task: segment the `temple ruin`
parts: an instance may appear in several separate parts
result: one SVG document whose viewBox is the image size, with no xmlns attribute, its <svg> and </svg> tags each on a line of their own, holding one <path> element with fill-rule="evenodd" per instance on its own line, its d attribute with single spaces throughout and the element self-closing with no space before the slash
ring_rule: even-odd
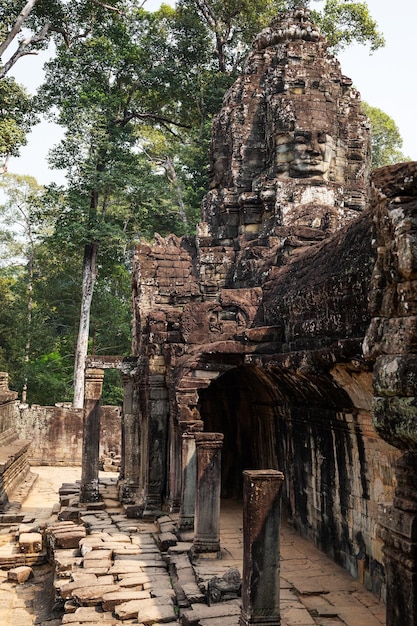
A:
<svg viewBox="0 0 417 626">
<path fill-rule="evenodd" d="M 210 187 L 204 199 L 196 237 L 158 237 L 137 247 L 133 271 L 133 355 L 128 359 L 88 360 L 81 501 L 94 502 L 100 499 L 98 480 L 100 382 L 103 368 L 116 367 L 122 371 L 125 395 L 122 417 L 120 498 L 130 519 L 153 519 L 163 513 L 179 512 L 177 532 L 195 531 L 193 550 L 198 556 L 219 551 L 217 527 L 206 522 L 222 498 L 242 502 L 248 482 L 270 476 L 279 483 L 283 518 L 377 596 L 387 601 L 387 626 L 415 625 L 417 617 L 417 491 L 415 481 L 417 465 L 417 325 L 416 297 L 417 273 L 417 163 L 403 163 L 370 173 L 370 123 L 362 113 L 360 96 L 303 8 L 275 19 L 256 39 L 242 74 L 225 95 L 222 109 L 214 121 L 210 159 Z M 252 600 L 246 598 L 245 610 L 250 613 Z M 271 512 L 266 523 L 275 523 Z"/>
</svg>

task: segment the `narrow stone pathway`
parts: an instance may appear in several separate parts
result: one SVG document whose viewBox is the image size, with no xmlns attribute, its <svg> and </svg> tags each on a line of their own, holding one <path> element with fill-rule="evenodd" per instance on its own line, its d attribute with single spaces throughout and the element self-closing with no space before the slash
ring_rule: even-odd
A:
<svg viewBox="0 0 417 626">
<path fill-rule="evenodd" d="M 207 605 L 205 592 L 209 580 L 223 575 L 233 567 L 242 572 L 242 511 L 240 505 L 227 501 L 222 502 L 221 525 L 221 558 L 190 561 L 191 535 L 175 536 L 176 516 L 162 516 L 155 522 L 127 518 L 118 500 L 116 475 L 106 474 L 99 481 L 103 502 L 78 507 L 76 490 L 77 468 L 39 468 L 39 478 L 21 511 L 26 527 L 29 522 L 44 528 L 48 552 L 53 555 L 53 564 L 33 565 L 34 576 L 23 584 L 7 581 L 7 570 L 0 570 L 0 625 L 5 626 L 60 626 L 65 623 L 74 626 L 111 626 L 166 623 L 187 626 L 239 626 L 240 598 Z M 283 525 L 281 539 L 281 626 L 379 626 L 385 624 L 385 606 L 356 581 L 287 526 Z M 21 521 L 14 523 L 14 534 L 1 527 L 0 542 L 17 534 Z M 62 504 L 58 518 L 57 493 L 58 483 L 62 478 L 61 498 Z M 5 542 L 0 547 L 0 563 L 6 552 L 11 546 Z M 45 506 L 39 507 L 41 499 Z"/>
</svg>

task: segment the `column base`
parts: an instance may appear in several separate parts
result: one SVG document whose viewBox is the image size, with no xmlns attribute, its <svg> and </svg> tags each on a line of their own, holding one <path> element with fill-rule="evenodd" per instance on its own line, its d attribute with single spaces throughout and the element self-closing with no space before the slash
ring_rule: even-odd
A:
<svg viewBox="0 0 417 626">
<path fill-rule="evenodd" d="M 239 620 L 239 626 L 281 626 L 281 619 L 279 614 L 274 616 L 247 616 L 242 610 Z"/>
<path fill-rule="evenodd" d="M 98 479 L 84 485 L 81 485 L 80 489 L 79 502 L 82 503 L 91 503 L 100 501 L 100 496 L 98 483 Z"/>
<path fill-rule="evenodd" d="M 193 543 L 192 551 L 193 555 L 202 557 L 207 558 L 219 558 L 221 549 L 219 540 L 212 540 L 202 539 L 195 536 Z"/>
<path fill-rule="evenodd" d="M 186 517 L 185 515 L 184 517 L 180 517 L 180 518 L 177 523 L 177 528 L 178 532 L 193 532 L 194 530 L 194 516 Z"/>
<path fill-rule="evenodd" d="M 124 504 L 134 504 L 138 501 L 139 497 L 138 493 L 139 489 L 138 485 L 126 482 L 123 482 L 120 486 L 120 490 L 119 492 L 120 496 L 120 501 Z"/>
</svg>

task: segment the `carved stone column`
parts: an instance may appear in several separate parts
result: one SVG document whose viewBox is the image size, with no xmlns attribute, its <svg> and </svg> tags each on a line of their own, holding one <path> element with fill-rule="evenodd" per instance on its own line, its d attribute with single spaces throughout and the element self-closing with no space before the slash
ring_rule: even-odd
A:
<svg viewBox="0 0 417 626">
<path fill-rule="evenodd" d="M 95 502 L 99 500 L 99 488 L 98 484 L 99 470 L 100 419 L 100 403 L 104 373 L 104 369 L 92 368 L 87 368 L 85 374 L 84 418 L 83 429 L 82 462 L 82 469 L 80 495 L 80 502 Z"/>
<path fill-rule="evenodd" d="M 162 500 L 166 487 L 167 456 L 168 420 L 169 408 L 167 390 L 165 384 L 165 377 L 160 374 L 151 374 L 148 379 L 149 397 L 146 419 L 146 427 L 147 447 L 146 460 L 147 466 L 146 473 L 145 502 L 144 517 L 152 517 L 162 509 Z"/>
<path fill-rule="evenodd" d="M 181 464 L 181 431 L 176 419 L 173 416 L 170 412 L 169 425 L 169 440 L 168 444 L 169 448 L 168 453 L 168 492 L 166 504 L 167 511 L 171 513 L 178 512 L 180 508 L 181 496 L 181 473 L 182 469 Z"/>
<path fill-rule="evenodd" d="M 140 432 L 138 418 L 136 414 L 136 406 L 134 390 L 134 381 L 131 375 L 126 373 L 122 373 L 122 377 L 124 389 L 123 414 L 122 435 L 122 474 L 123 480 L 121 492 L 121 500 L 125 503 L 136 503 L 137 494 L 139 489 L 140 471 Z"/>
<path fill-rule="evenodd" d="M 280 622 L 280 537 L 281 491 L 284 477 L 281 472 L 274 470 L 245 470 L 243 474 L 243 493 L 244 497 L 243 516 L 243 531 L 244 551 L 243 566 L 241 626 L 252 624 L 279 626 Z"/>
<path fill-rule="evenodd" d="M 397 485 L 393 505 L 381 505 L 379 511 L 379 534 L 384 543 L 383 551 L 386 574 L 386 626 L 417 626 L 417 453 L 407 453 L 398 460 L 396 466 Z"/>
<path fill-rule="evenodd" d="M 197 457 L 195 436 L 197 432 L 202 430 L 203 426 L 203 421 L 197 421 L 195 422 L 185 422 L 181 425 L 184 431 L 182 435 L 182 449 L 181 453 L 182 467 L 181 502 L 178 523 L 179 532 L 194 531 L 195 513 L 196 485 L 197 477 Z"/>
<path fill-rule="evenodd" d="M 197 484 L 195 518 L 195 535 L 193 543 L 193 550 L 195 554 L 207 553 L 218 553 L 220 549 L 220 503 L 221 481 L 221 451 L 224 435 L 220 433 L 212 433 L 203 432 L 195 434 L 195 438 L 197 453 Z"/>
</svg>

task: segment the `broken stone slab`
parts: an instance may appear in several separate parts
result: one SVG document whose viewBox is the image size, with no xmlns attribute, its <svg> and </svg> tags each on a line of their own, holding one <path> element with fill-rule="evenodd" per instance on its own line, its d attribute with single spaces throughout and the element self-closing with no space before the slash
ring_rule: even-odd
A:
<svg viewBox="0 0 417 626">
<path fill-rule="evenodd" d="M 79 542 L 86 534 L 85 528 L 78 530 L 73 530 L 57 534 L 54 535 L 54 547 L 57 548 L 68 549 L 72 548 L 74 549 L 78 548 Z"/>
<path fill-rule="evenodd" d="M 162 515 L 164 516 L 160 516 L 156 521 L 157 524 L 160 528 L 161 524 L 173 523 L 171 517 L 170 517 L 167 515 Z"/>
<path fill-rule="evenodd" d="M 59 575 L 68 575 L 76 568 L 80 567 L 82 563 L 82 557 L 77 556 L 78 552 L 77 550 L 58 550 L 54 552 L 54 558 L 55 572 Z"/>
<path fill-rule="evenodd" d="M 222 603 L 211 606 L 210 607 L 204 604 L 193 604 L 190 610 L 183 612 L 181 619 L 183 626 L 197 626 L 202 619 L 213 618 L 222 618 L 234 616 L 240 616 L 241 610 L 240 602 L 232 600 L 232 601 Z"/>
<path fill-rule="evenodd" d="M 144 554 L 138 546 L 130 544 L 117 543 L 113 544 L 109 542 L 109 545 L 112 546 L 113 552 L 115 558 L 120 555 L 120 556 L 133 555 L 139 555 Z"/>
<path fill-rule="evenodd" d="M 175 591 L 172 587 L 155 585 L 153 584 L 149 591 L 150 591 L 151 597 L 158 598 L 166 597 L 169 598 L 174 599 L 176 595 Z"/>
<path fill-rule="evenodd" d="M 159 529 L 161 534 L 168 533 L 174 533 L 175 535 L 176 526 L 172 521 L 168 523 L 166 523 L 158 524 Z"/>
<path fill-rule="evenodd" d="M 113 552 L 112 550 L 105 547 L 105 544 L 102 544 L 103 548 L 101 546 L 96 549 L 89 552 L 85 555 L 85 560 L 111 560 L 112 558 Z"/>
<path fill-rule="evenodd" d="M 205 602 L 205 595 L 201 591 L 197 584 L 194 582 L 190 582 L 181 584 L 182 589 L 189 602 L 192 604 Z"/>
<path fill-rule="evenodd" d="M 117 626 L 117 620 L 110 613 L 99 610 L 95 607 L 78 607 L 74 613 L 66 614 L 62 617 L 62 624 L 73 624 L 74 626 L 80 624 L 91 624 L 89 625 L 97 624 L 109 626 Z"/>
<path fill-rule="evenodd" d="M 172 532 L 163 532 L 157 536 L 157 540 L 160 550 L 164 552 L 167 552 L 170 547 L 175 545 L 177 543 L 177 539 L 176 535 Z"/>
<path fill-rule="evenodd" d="M 98 565 L 94 565 L 94 567 L 85 568 L 87 567 L 83 567 L 85 573 L 95 574 L 97 577 L 102 576 L 109 574 L 109 566 L 107 565 L 108 566 L 99 567 Z"/>
<path fill-rule="evenodd" d="M 104 611 L 114 611 L 115 607 L 125 602 L 137 600 L 141 600 L 148 599 L 151 597 L 148 591 L 133 589 L 127 590 L 120 590 L 103 594 L 102 607 Z"/>
<path fill-rule="evenodd" d="M 73 595 L 73 591 L 87 585 L 93 585 L 97 583 L 97 577 L 92 574 L 84 574 L 83 578 L 75 581 L 68 582 L 59 580 L 55 582 L 54 586 L 60 597 L 64 600 L 70 599 Z"/>
<path fill-rule="evenodd" d="M 172 603 L 168 604 L 161 604 L 161 599 L 163 598 L 158 598 L 156 603 L 152 606 L 150 605 L 146 607 L 142 608 L 138 611 L 138 622 L 144 624 L 150 624 L 167 622 L 171 622 L 177 619 L 174 607 Z"/>
<path fill-rule="evenodd" d="M 40 531 L 40 527 L 39 523 L 21 523 L 18 528 L 17 530 L 17 534 L 16 539 L 23 533 L 39 533 Z"/>
<path fill-rule="evenodd" d="M 167 600 L 168 604 L 164 602 L 166 600 L 160 601 L 152 599 L 146 600 L 134 600 L 123 603 L 115 607 L 114 613 L 119 619 L 124 620 L 133 618 L 137 618 L 139 623 L 151 623 L 161 621 L 171 621 L 176 619 L 174 608 L 171 599 Z M 142 622 L 142 615 L 149 618 L 153 611 L 153 617 L 147 621 L 149 622 Z M 157 619 L 162 618 L 164 614 L 167 619 Z M 159 614 L 156 613 L 159 608 Z"/>
<path fill-rule="evenodd" d="M 138 562 L 142 568 L 156 568 L 164 570 L 166 569 L 166 563 L 162 559 L 157 557 L 157 555 L 149 555 L 151 556 L 141 554 L 139 555 L 127 555 L 119 554 L 114 556 L 114 563 L 125 562 Z"/>
<path fill-rule="evenodd" d="M 176 545 L 171 546 L 168 550 L 168 554 L 172 554 L 176 555 L 177 554 L 190 553 L 193 546 L 192 542 L 187 542 L 181 541 L 176 543 Z"/>
<path fill-rule="evenodd" d="M 155 545 L 155 541 L 154 537 L 152 533 L 147 533 L 141 532 L 140 534 L 136 536 L 136 535 L 131 538 L 132 543 L 134 543 L 138 545 L 151 545 L 149 544 Z"/>
<path fill-rule="evenodd" d="M 118 591 L 118 586 L 114 584 L 101 585 L 97 584 L 96 585 L 79 587 L 73 590 L 72 596 L 79 605 L 88 607 L 101 605 L 103 601 L 103 596 L 107 593 L 113 593 Z"/>
<path fill-rule="evenodd" d="M 7 580 L 11 582 L 17 582 L 18 584 L 22 584 L 26 582 L 29 578 L 33 577 L 33 571 L 31 567 L 27 566 L 20 566 L 10 569 L 7 573 Z"/>
<path fill-rule="evenodd" d="M 144 573 L 138 573 L 136 574 L 122 575 L 121 579 L 118 582 L 119 586 L 124 588 L 135 587 L 139 587 L 143 588 L 144 584 L 151 583 L 150 577 Z"/>
<path fill-rule="evenodd" d="M 42 543 L 43 541 L 41 533 L 35 532 L 22 532 L 19 537 L 19 548 L 20 552 L 27 553 L 34 553 L 42 551 Z"/>
<path fill-rule="evenodd" d="M 86 561 L 84 557 L 83 567 L 84 571 L 93 572 L 97 574 L 108 574 L 108 571 L 111 565 L 111 561 L 107 559 L 100 560 Z"/>
<path fill-rule="evenodd" d="M 66 529 L 77 528 L 78 526 L 79 525 L 74 523 L 76 522 L 68 520 L 70 521 L 61 521 L 51 525 L 47 527 L 47 533 L 49 534 Z"/>
<path fill-rule="evenodd" d="M 117 531 L 118 532 L 111 532 L 110 535 L 110 541 L 120 543 L 125 543 L 130 544 L 131 542 L 130 537 L 129 535 L 125 533 L 121 533 Z"/>
<path fill-rule="evenodd" d="M 87 570 L 93 570 L 96 568 L 100 570 L 104 568 L 110 569 L 112 562 L 112 560 L 108 558 L 100 559 L 88 559 L 89 553 L 84 557 L 83 564 L 83 568 Z"/>
<path fill-rule="evenodd" d="M 214 618 L 208 618 L 200 620 L 199 626 L 238 626 L 240 623 L 240 616 L 236 615 L 231 616 Z"/>
<path fill-rule="evenodd" d="M 117 576 L 124 574 L 135 573 L 139 573 L 144 571 L 141 565 L 144 562 L 139 561 L 116 560 L 110 568 L 108 573 Z"/>
<path fill-rule="evenodd" d="M 105 503 L 101 501 L 96 502 L 84 503 L 83 504 L 83 508 L 84 506 L 86 510 L 91 511 L 100 511 L 104 509 L 105 509 Z"/>
<path fill-rule="evenodd" d="M 61 510 L 58 516 L 58 520 L 61 521 L 75 520 L 78 521 L 79 517 L 79 509 L 76 507 L 68 507 L 66 508 Z"/>
</svg>

